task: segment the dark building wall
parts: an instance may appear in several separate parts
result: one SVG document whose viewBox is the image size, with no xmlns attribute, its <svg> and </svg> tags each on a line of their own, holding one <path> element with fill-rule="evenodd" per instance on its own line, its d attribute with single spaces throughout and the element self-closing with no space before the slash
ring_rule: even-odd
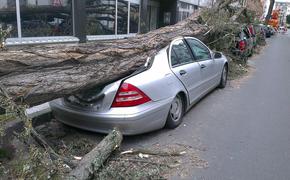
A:
<svg viewBox="0 0 290 180">
<path fill-rule="evenodd" d="M 149 31 L 149 25 L 147 19 L 148 8 L 148 4 L 149 0 L 141 0 L 141 4 L 140 19 L 140 33 L 145 33 Z"/>
<path fill-rule="evenodd" d="M 159 0 L 160 4 L 159 22 L 159 27 L 161 27 L 174 24 L 177 22 L 177 0 Z M 170 22 L 166 21 L 166 13 L 170 13 Z"/>
<path fill-rule="evenodd" d="M 157 28 L 163 27 L 169 25 L 175 24 L 177 21 L 177 0 L 151 0 L 159 3 L 158 11 Z M 149 0 L 141 0 L 141 5 L 140 24 L 140 31 L 141 33 L 145 33 L 149 31 L 150 29 L 150 20 L 149 21 L 148 17 L 150 18 L 151 16 L 150 5 Z"/>
<path fill-rule="evenodd" d="M 85 1 L 81 0 L 75 0 L 71 3 L 73 3 L 72 7 L 73 15 L 73 35 L 78 38 L 79 38 L 80 42 L 86 42 L 86 32 L 84 27 L 86 27 L 86 15 L 84 10 L 85 8 Z"/>
</svg>

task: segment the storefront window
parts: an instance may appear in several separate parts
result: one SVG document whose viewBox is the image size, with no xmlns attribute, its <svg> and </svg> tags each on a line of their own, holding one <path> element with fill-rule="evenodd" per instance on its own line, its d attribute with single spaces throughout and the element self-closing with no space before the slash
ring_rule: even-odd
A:
<svg viewBox="0 0 290 180">
<path fill-rule="evenodd" d="M 87 21 L 87 25 L 86 29 L 88 35 L 110 35 L 115 34 L 115 11 L 116 1 L 114 0 L 86 0 L 86 7 Z"/>
<path fill-rule="evenodd" d="M 20 0 L 21 27 L 22 31 L 22 37 L 29 37 L 52 36 L 63 36 L 72 35 L 72 29 L 71 0 L 29 0 L 31 1 L 24 0 Z"/>
<path fill-rule="evenodd" d="M 123 0 L 118 0 L 117 22 L 118 22 L 117 30 L 117 34 L 127 34 L 128 30 L 127 32 L 128 24 L 128 2 Z"/>
<path fill-rule="evenodd" d="M 0 26 L 1 26 L 5 29 L 9 27 L 10 28 L 12 29 L 10 33 L 9 37 L 17 37 L 17 28 L 16 11 L 15 0 L 0 0 Z"/>
<path fill-rule="evenodd" d="M 131 3 L 130 6 L 130 33 L 138 33 L 139 17 L 139 5 L 137 4 Z"/>
</svg>

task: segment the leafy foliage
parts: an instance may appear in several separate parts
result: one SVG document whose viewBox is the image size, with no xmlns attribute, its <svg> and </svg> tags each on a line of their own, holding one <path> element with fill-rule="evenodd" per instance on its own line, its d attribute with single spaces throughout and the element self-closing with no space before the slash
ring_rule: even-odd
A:
<svg viewBox="0 0 290 180">
<path fill-rule="evenodd" d="M 287 14 L 286 19 L 287 24 L 290 24 L 290 15 L 288 15 Z"/>
</svg>

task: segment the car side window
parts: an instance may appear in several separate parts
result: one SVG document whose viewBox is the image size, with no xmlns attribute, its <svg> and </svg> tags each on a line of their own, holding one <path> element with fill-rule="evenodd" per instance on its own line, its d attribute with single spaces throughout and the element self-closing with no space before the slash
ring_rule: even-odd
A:
<svg viewBox="0 0 290 180">
<path fill-rule="evenodd" d="M 171 65 L 174 66 L 178 65 L 179 63 L 178 57 L 177 56 L 174 50 L 172 48 L 171 55 Z"/>
<path fill-rule="evenodd" d="M 175 40 L 177 41 L 173 42 L 171 50 L 171 65 L 174 66 L 180 65 L 182 64 L 186 64 L 194 61 L 190 53 L 190 51 L 187 47 L 183 40 Z"/>
<path fill-rule="evenodd" d="M 211 59 L 211 54 L 207 47 L 205 46 L 201 43 L 196 40 L 192 39 L 186 39 L 186 40 L 188 43 L 197 60 L 197 61 L 201 61 Z"/>
</svg>

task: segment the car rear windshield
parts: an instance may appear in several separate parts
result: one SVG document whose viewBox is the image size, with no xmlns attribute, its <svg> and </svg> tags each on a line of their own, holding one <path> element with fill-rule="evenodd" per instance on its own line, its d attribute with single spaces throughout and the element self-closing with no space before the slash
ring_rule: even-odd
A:
<svg viewBox="0 0 290 180">
<path fill-rule="evenodd" d="M 244 40 L 243 39 L 248 37 L 246 36 L 245 32 L 242 31 L 238 33 L 238 38 L 239 36 L 240 40 Z"/>
</svg>

